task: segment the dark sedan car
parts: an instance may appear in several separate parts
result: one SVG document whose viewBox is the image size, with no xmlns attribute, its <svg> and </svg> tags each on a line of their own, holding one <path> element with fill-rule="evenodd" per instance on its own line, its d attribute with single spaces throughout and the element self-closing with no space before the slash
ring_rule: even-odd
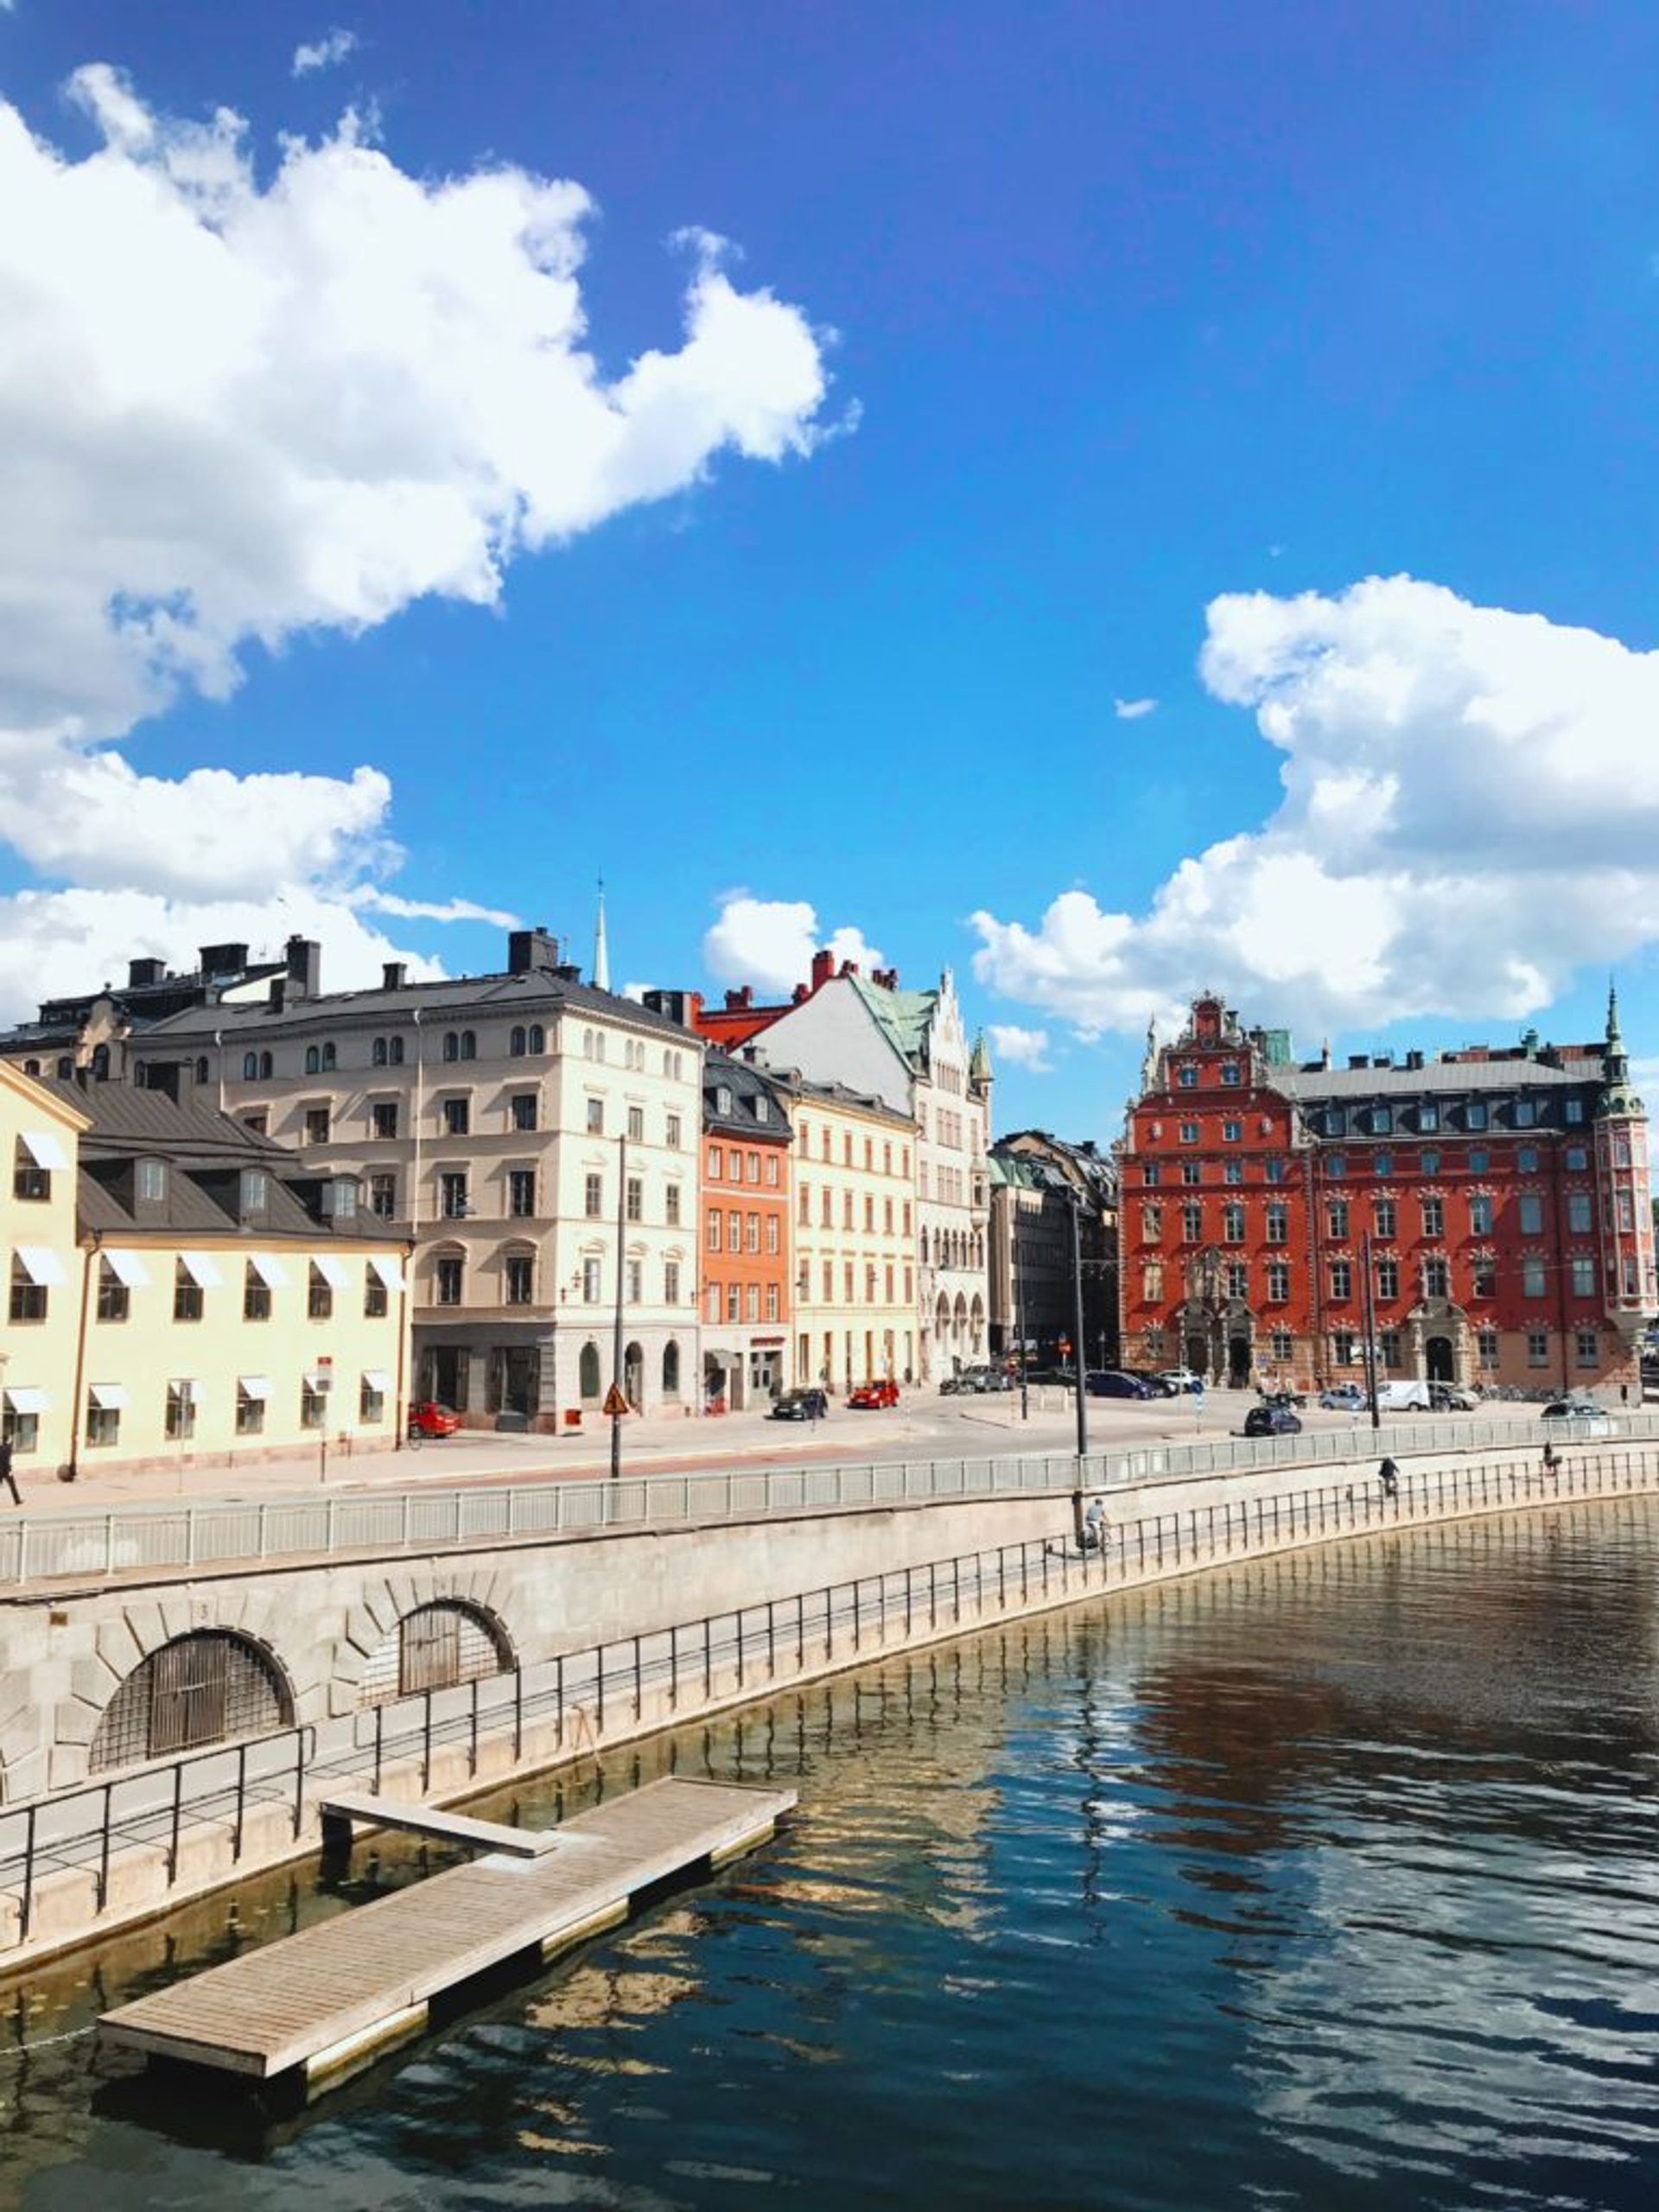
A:
<svg viewBox="0 0 1659 2212">
<path fill-rule="evenodd" d="M 823 1389 L 815 1386 L 791 1390 L 782 1395 L 772 1406 L 770 1417 L 777 1420 L 809 1421 L 824 1418 L 828 1411 L 828 1395 Z"/>
<path fill-rule="evenodd" d="M 1250 1408 L 1245 1417 L 1243 1433 L 1249 1438 L 1300 1433 L 1304 1426 L 1299 1416 L 1287 1407 L 1263 1404 Z"/>
<path fill-rule="evenodd" d="M 1085 1389 L 1088 1395 L 1141 1400 L 1149 1399 L 1154 1395 L 1151 1386 L 1139 1376 L 1118 1370 L 1090 1370 L 1085 1376 Z"/>
</svg>

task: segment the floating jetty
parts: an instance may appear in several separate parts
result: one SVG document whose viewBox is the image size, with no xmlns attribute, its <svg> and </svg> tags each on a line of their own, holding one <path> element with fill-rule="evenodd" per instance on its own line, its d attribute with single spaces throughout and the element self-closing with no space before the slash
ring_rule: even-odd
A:
<svg viewBox="0 0 1659 2212">
<path fill-rule="evenodd" d="M 334 1820 L 403 1826 L 486 1847 L 487 1854 L 111 2011 L 98 2024 L 102 2043 L 257 2085 L 277 2084 L 315 2094 L 425 2031 L 432 2003 L 509 1961 L 530 1967 L 627 1917 L 641 1895 L 668 1881 L 715 1867 L 766 1840 L 798 1802 L 793 1790 L 673 1777 L 577 1815 L 550 1831 L 512 1831 L 432 1808 L 353 1796 L 334 1801 Z"/>
</svg>

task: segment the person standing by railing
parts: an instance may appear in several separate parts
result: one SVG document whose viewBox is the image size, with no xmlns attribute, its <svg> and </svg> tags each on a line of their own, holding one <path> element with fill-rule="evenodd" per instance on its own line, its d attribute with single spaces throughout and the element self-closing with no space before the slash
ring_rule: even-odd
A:
<svg viewBox="0 0 1659 2212">
<path fill-rule="evenodd" d="M 14 1470 L 14 1454 L 13 1446 L 10 1440 L 0 1439 L 0 1483 L 10 1490 L 14 1506 L 20 1507 L 22 1500 Z"/>
</svg>

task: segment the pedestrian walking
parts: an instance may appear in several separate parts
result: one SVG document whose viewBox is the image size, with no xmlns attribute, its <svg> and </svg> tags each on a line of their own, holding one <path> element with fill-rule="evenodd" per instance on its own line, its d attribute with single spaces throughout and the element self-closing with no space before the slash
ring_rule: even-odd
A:
<svg viewBox="0 0 1659 2212">
<path fill-rule="evenodd" d="M 1560 1462 L 1552 1440 L 1547 1440 L 1544 1446 L 1542 1463 L 1543 1472 L 1548 1477 L 1555 1477 L 1558 1473 Z"/>
<path fill-rule="evenodd" d="M 1379 1468 L 1378 1477 L 1384 1499 L 1396 1499 L 1398 1495 L 1398 1469 L 1391 1457 L 1385 1457 Z"/>
<path fill-rule="evenodd" d="M 1084 1516 L 1083 1535 L 1083 1549 L 1103 1550 L 1105 1542 L 1105 1511 L 1103 1499 L 1097 1497 L 1092 1501 Z"/>
<path fill-rule="evenodd" d="M 13 1447 L 10 1440 L 0 1440 L 0 1483 L 10 1489 L 14 1506 L 21 1506 L 21 1497 L 13 1466 Z"/>
</svg>

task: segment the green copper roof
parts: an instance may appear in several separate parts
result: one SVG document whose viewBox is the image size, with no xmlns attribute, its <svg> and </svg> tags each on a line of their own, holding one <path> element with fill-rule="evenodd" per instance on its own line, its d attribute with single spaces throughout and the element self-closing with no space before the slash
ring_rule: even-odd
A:
<svg viewBox="0 0 1659 2212">
<path fill-rule="evenodd" d="M 1616 990 L 1610 986 L 1604 1060 L 1604 1087 L 1596 1108 L 1598 1117 L 1643 1114 L 1643 1104 L 1634 1087 L 1618 1017 Z"/>
<path fill-rule="evenodd" d="M 888 990 L 871 984 L 860 976 L 847 978 L 880 1028 L 912 1070 L 925 1071 L 928 1065 L 925 1047 L 928 1030 L 938 997 L 938 991 Z"/>
<path fill-rule="evenodd" d="M 970 1078 L 976 1081 L 989 1081 L 993 1076 L 988 1050 L 982 1030 L 976 1034 L 972 1051 L 969 1071 Z"/>
</svg>

